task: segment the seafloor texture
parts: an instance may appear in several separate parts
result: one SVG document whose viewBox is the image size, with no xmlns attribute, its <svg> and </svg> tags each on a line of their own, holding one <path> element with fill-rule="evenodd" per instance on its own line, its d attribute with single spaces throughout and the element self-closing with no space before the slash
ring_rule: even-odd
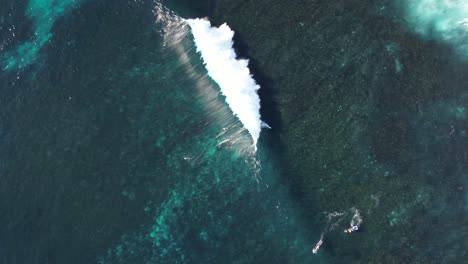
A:
<svg viewBox="0 0 468 264">
<path fill-rule="evenodd" d="M 320 234 L 321 230 L 307 227 L 279 178 L 274 141 L 265 136 L 261 138 L 254 153 L 250 136 L 230 110 L 215 83 L 209 77 L 195 48 L 188 24 L 180 17 L 155 1 L 32 1 L 25 5 L 10 0 L 1 11 L 3 21 L 1 86 L 0 139 L 0 257 L 0 263 L 262 263 L 312 261 L 317 258 L 310 253 L 310 245 Z M 191 7 L 176 5 L 188 15 Z M 29 42 L 36 46 L 33 50 L 23 49 Z"/>
<path fill-rule="evenodd" d="M 365 263 L 462 263 L 468 259 L 468 175 L 468 109 L 468 74 L 464 2 L 423 0 L 407 6 L 405 1 L 309 0 L 194 1 L 114 0 L 4 0 L 0 6 L 0 221 L 0 263 Z M 251 59 L 249 66 L 260 86 L 261 116 L 273 129 L 262 131 L 255 153 L 248 132 L 233 114 L 215 82 L 209 78 L 184 18 L 207 16 L 216 24 L 227 22 L 235 32 L 235 47 L 240 55 Z M 358 233 L 342 233 L 352 220 L 361 225 Z M 316 255 L 310 251 L 323 234 L 323 244 Z"/>
<path fill-rule="evenodd" d="M 466 45 L 466 31 L 459 31 L 460 40 L 440 39 L 440 31 L 430 37 L 416 32 L 414 21 L 408 22 L 404 1 L 393 4 L 383 1 L 284 1 L 274 0 L 238 1 L 220 0 L 213 15 L 217 23 L 228 22 L 237 33 L 238 48 L 244 56 L 251 58 L 258 82 L 273 93 L 274 111 L 269 108 L 270 118 L 281 121 L 274 126 L 286 151 L 288 167 L 281 175 L 290 182 L 290 190 L 297 195 L 306 211 L 308 220 L 313 227 L 325 221 L 322 212 L 346 209 L 352 207 L 361 208 L 364 221 L 360 232 L 350 236 L 339 232 L 328 234 L 322 253 L 330 257 L 330 263 L 460 263 L 468 259 L 467 187 L 468 141 L 467 133 L 468 81 L 468 65 L 456 45 Z M 429 30 L 431 19 L 441 20 L 444 13 L 435 14 L 422 22 Z M 448 17 L 454 13 L 445 12 Z"/>
</svg>

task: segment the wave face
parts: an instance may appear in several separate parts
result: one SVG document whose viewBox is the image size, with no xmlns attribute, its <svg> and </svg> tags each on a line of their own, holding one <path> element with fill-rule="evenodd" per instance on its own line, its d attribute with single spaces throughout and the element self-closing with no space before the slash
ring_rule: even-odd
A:
<svg viewBox="0 0 468 264">
<path fill-rule="evenodd" d="M 156 44 L 148 46 L 151 51 L 145 51 L 142 59 L 151 61 L 146 65 L 151 65 L 155 61 L 163 62 L 157 67 L 140 67 L 141 71 L 147 71 L 149 76 L 166 76 L 166 78 L 157 78 L 157 83 L 149 82 L 152 97 L 146 98 L 147 103 L 134 105 L 157 109 L 138 114 L 139 118 L 144 115 L 145 122 L 139 123 L 137 129 L 141 130 L 142 126 L 149 125 L 148 131 L 153 131 L 149 140 L 158 142 L 156 148 L 149 146 L 161 156 L 149 162 L 159 169 L 167 165 L 167 174 L 150 178 L 158 181 L 157 184 L 145 184 L 165 194 L 144 202 L 145 213 L 151 219 L 137 229 L 128 230 L 108 248 L 104 250 L 97 262 L 102 263 L 249 263 L 312 263 L 314 256 L 310 253 L 308 233 L 313 227 L 304 228 L 286 189 L 279 182 L 278 165 L 272 162 L 273 153 L 267 144 L 261 144 L 252 156 L 251 140 L 245 128 L 219 94 L 219 88 L 208 74 L 193 41 L 189 26 L 184 19 L 158 2 L 153 12 L 156 19 L 155 28 L 161 37 Z M 141 36 L 152 35 L 145 32 L 140 35 L 129 35 L 141 41 Z M 157 46 L 164 52 L 150 52 Z M 247 143 L 249 151 L 236 152 L 244 148 Z M 141 75 L 134 79 L 138 82 L 145 78 Z M 110 67 L 122 64 L 109 62 Z M 154 116 L 158 116 L 158 122 L 151 121 Z M 139 27 L 135 32 L 141 31 L 145 27 Z M 139 82 L 135 87 L 143 89 Z M 227 51 L 232 52 L 229 45 Z"/>
<path fill-rule="evenodd" d="M 197 49 L 201 54 L 207 70 L 210 77 L 220 86 L 222 94 L 226 97 L 227 102 L 233 112 L 240 120 L 251 135 L 255 146 L 259 137 L 262 123 L 260 119 L 260 100 L 257 91 L 260 87 L 252 77 L 248 68 L 248 60 L 242 59 L 236 59 L 236 55 L 233 48 L 233 37 L 234 33 L 226 23 L 218 27 L 212 27 L 209 21 L 202 19 L 188 19 L 187 22 L 191 27 Z"/>
<path fill-rule="evenodd" d="M 409 22 L 414 30 L 422 35 L 430 38 L 442 40 L 451 43 L 459 52 L 468 57 L 468 1 L 464 0 L 421 0 L 419 1 L 405 1 L 407 17 Z"/>
</svg>

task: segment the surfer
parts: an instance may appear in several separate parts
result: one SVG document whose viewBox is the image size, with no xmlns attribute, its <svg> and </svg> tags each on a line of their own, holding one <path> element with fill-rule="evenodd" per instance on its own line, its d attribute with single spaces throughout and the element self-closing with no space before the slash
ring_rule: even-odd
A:
<svg viewBox="0 0 468 264">
<path fill-rule="evenodd" d="M 361 224 L 363 220 L 358 209 L 353 207 L 352 209 L 351 207 L 351 211 L 354 213 L 350 223 L 350 228 L 344 230 L 345 233 L 352 233 L 358 231 Z"/>
<path fill-rule="evenodd" d="M 321 238 L 312 250 L 313 253 L 316 254 L 317 254 L 318 251 L 323 242 L 323 241 Z"/>
<path fill-rule="evenodd" d="M 351 226 L 350 228 L 344 230 L 345 233 L 352 233 L 358 231 L 359 228 L 356 224 L 355 226 Z"/>
</svg>

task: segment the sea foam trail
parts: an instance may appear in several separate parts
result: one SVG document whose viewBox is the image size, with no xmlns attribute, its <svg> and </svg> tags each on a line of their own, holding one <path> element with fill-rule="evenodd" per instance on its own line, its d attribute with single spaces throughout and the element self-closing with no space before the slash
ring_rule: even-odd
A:
<svg viewBox="0 0 468 264">
<path fill-rule="evenodd" d="M 204 19 L 188 19 L 187 22 L 190 26 L 198 52 L 200 53 L 210 77 L 220 86 L 222 94 L 226 97 L 226 101 L 234 114 L 241 122 L 251 135 L 254 145 L 257 143 L 263 123 L 260 119 L 260 100 L 257 91 L 260 87 L 255 81 L 250 73 L 248 66 L 248 60 L 242 59 L 236 59 L 236 55 L 233 47 L 233 39 L 234 33 L 226 23 L 218 27 L 212 27 L 209 21 Z"/>
</svg>

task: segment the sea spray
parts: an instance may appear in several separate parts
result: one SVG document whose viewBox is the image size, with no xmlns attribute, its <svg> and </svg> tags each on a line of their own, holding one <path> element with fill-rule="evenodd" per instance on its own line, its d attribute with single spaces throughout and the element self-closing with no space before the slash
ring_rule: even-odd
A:
<svg viewBox="0 0 468 264">
<path fill-rule="evenodd" d="M 191 29 L 186 20 L 179 16 L 177 14 L 160 3 L 156 3 L 153 12 L 158 26 L 157 28 L 162 38 L 162 47 L 166 53 L 176 55 L 181 66 L 186 72 L 186 77 L 190 79 L 199 96 L 196 100 L 200 100 L 206 111 L 205 116 L 199 120 L 204 120 L 202 124 L 193 119 L 190 126 L 206 126 L 208 123 L 215 122 L 219 128 L 216 138 L 218 142 L 217 148 L 228 148 L 235 152 L 236 155 L 252 154 L 252 142 L 250 135 L 237 117 L 233 116 L 232 111 L 226 103 L 224 99 L 219 96 L 220 90 L 217 84 L 207 75 L 205 66 L 200 58 L 200 54 L 196 50 L 191 31 Z M 189 160 L 194 161 L 198 159 L 193 157 Z"/>
<path fill-rule="evenodd" d="M 241 122 L 251 135 L 254 145 L 257 143 L 262 125 L 260 118 L 260 100 L 257 91 L 260 87 L 255 81 L 250 73 L 248 66 L 248 60 L 242 59 L 236 59 L 236 55 L 233 47 L 233 39 L 234 33 L 226 23 L 218 27 L 212 27 L 208 20 L 200 19 L 188 19 L 187 22 L 190 25 L 198 53 L 200 52 L 206 68 L 210 77 L 220 86 L 222 94 L 226 97 L 226 101 L 234 114 Z"/>
<path fill-rule="evenodd" d="M 333 212 L 327 214 L 327 222 L 325 227 L 320 236 L 320 239 L 312 249 L 312 253 L 317 254 L 317 253 L 324 241 L 324 238 L 326 234 L 330 231 L 334 230 L 344 218 L 347 215 L 346 212 Z"/>
<path fill-rule="evenodd" d="M 328 232 L 332 231 L 339 226 L 342 221 L 351 213 L 352 217 L 350 223 L 350 228 L 345 229 L 343 233 L 352 233 L 358 231 L 361 224 L 362 224 L 363 220 L 358 209 L 354 207 L 349 209 L 349 212 L 345 211 L 340 212 L 336 211 L 335 212 L 327 213 L 327 222 L 325 227 L 320 236 L 320 239 L 312 249 L 312 253 L 317 254 L 324 241 L 325 236 Z"/>
<path fill-rule="evenodd" d="M 468 1 L 464 0 L 421 0 L 417 1 L 402 1 L 403 6 L 406 11 L 406 19 L 413 30 L 428 38 L 441 40 L 449 43 L 454 46 L 460 54 L 468 57 Z"/>
<path fill-rule="evenodd" d="M 353 208 L 350 209 L 353 214 L 352 218 L 350 222 L 350 226 L 353 227 L 359 227 L 362 223 L 363 220 L 358 209 L 353 207 Z"/>
</svg>

